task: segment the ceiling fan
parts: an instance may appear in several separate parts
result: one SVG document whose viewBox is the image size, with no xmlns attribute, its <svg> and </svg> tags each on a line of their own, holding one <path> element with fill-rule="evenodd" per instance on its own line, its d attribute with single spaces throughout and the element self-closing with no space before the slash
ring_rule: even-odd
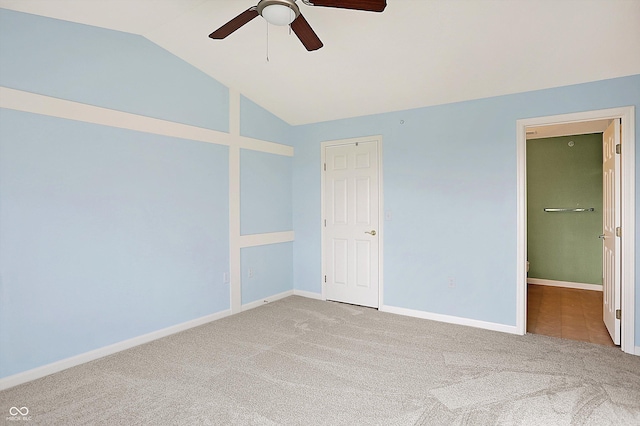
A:
<svg viewBox="0 0 640 426">
<path fill-rule="evenodd" d="M 256 6 L 251 7 L 234 18 L 209 35 L 213 39 L 224 39 L 259 15 L 272 24 L 279 25 L 290 25 L 293 31 L 308 51 L 312 51 L 321 48 L 323 44 L 299 10 L 296 0 L 259 0 Z M 386 6 L 386 0 L 300 0 L 306 5 L 359 10 L 377 12 L 382 12 Z"/>
</svg>

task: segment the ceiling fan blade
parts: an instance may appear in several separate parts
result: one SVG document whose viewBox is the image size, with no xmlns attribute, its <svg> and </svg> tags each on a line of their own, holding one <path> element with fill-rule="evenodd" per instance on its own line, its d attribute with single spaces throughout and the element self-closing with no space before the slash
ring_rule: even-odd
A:
<svg viewBox="0 0 640 426">
<path fill-rule="evenodd" d="M 257 8 L 253 6 L 240 14 L 210 34 L 209 37 L 213 39 L 223 39 L 253 19 L 258 16 Z"/>
<path fill-rule="evenodd" d="M 324 46 L 322 42 L 311 27 L 301 13 L 291 24 L 291 28 L 297 36 L 308 51 L 316 50 Z"/>
<path fill-rule="evenodd" d="M 386 0 L 310 0 L 309 2 L 314 6 L 318 6 L 349 9 L 378 12 L 382 12 L 386 6 Z"/>
</svg>

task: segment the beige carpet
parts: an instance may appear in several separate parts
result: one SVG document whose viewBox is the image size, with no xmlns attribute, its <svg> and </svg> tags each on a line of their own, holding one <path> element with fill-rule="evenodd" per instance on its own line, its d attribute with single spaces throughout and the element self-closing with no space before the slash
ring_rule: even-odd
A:
<svg viewBox="0 0 640 426">
<path fill-rule="evenodd" d="M 640 425 L 640 357 L 628 355 L 615 348 L 536 335 L 517 336 L 382 313 L 375 310 L 336 303 L 318 301 L 294 296 L 7 390 L 0 394 L 1 420 L 11 425 L 26 423 L 9 419 L 10 406 L 29 407 L 30 424 L 57 425 L 95 424 L 114 425 L 216 424 L 299 425 L 476 425 L 498 424 L 549 425 Z"/>
</svg>

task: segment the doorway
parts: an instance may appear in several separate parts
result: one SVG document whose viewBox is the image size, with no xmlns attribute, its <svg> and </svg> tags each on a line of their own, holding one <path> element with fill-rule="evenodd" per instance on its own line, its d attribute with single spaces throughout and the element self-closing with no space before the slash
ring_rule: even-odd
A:
<svg viewBox="0 0 640 426">
<path fill-rule="evenodd" d="M 527 322 L 527 332 L 532 333 L 602 344 L 612 344 L 603 320 L 603 247 L 602 242 L 603 216 L 603 131 L 607 126 L 609 119 L 601 122 L 590 122 L 575 130 L 585 134 L 551 136 L 548 128 L 533 127 L 527 128 Z M 563 129 L 554 129 L 554 134 Z"/>
<path fill-rule="evenodd" d="M 545 131 L 556 131 L 560 129 L 566 133 L 549 134 L 549 136 L 571 135 L 585 132 L 577 129 L 604 121 L 608 122 L 616 118 L 621 119 L 622 135 L 621 144 L 624 150 L 621 167 L 621 179 L 622 183 L 620 220 L 622 232 L 630 238 L 621 238 L 621 274 L 620 278 L 621 312 L 620 326 L 621 348 L 624 352 L 635 353 L 634 331 L 635 319 L 635 237 L 635 111 L 633 106 L 627 107 L 527 119 L 517 120 L 517 191 L 518 197 L 517 262 L 517 316 L 516 327 L 520 334 L 526 334 L 527 316 L 527 290 L 526 263 L 527 259 L 526 166 L 526 133 L 528 129 L 539 128 Z"/>
<path fill-rule="evenodd" d="M 381 256 L 382 248 L 381 209 L 382 205 L 381 152 L 381 137 L 370 137 L 327 142 L 322 143 L 322 239 L 323 299 L 376 308 L 381 305 Z"/>
</svg>

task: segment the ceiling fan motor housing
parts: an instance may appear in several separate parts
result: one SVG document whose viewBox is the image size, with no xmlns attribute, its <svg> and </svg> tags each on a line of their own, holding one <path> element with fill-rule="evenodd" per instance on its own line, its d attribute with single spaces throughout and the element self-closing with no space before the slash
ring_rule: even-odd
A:
<svg viewBox="0 0 640 426">
<path fill-rule="evenodd" d="M 300 14 L 300 10 L 294 0 L 260 0 L 257 6 L 257 12 L 265 19 L 269 22 L 276 25 L 287 25 L 294 21 Z"/>
</svg>

